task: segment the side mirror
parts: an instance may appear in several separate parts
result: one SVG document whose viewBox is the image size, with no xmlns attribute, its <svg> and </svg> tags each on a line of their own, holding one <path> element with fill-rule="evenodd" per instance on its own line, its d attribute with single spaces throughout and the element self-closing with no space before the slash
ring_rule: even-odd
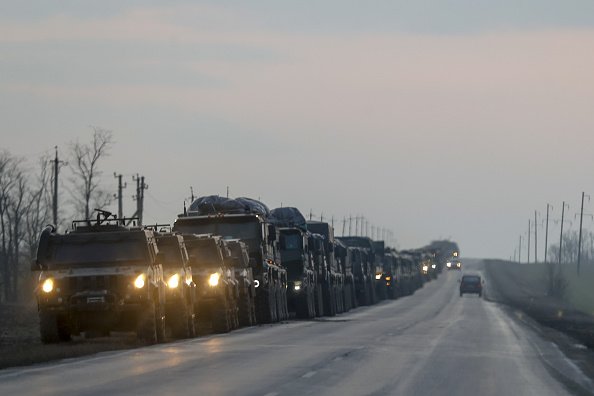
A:
<svg viewBox="0 0 594 396">
<path fill-rule="evenodd" d="M 269 224 L 268 227 L 268 241 L 271 243 L 275 241 L 276 241 L 276 229 L 274 225 L 273 224 Z"/>
<path fill-rule="evenodd" d="M 42 270 L 42 268 L 38 261 L 39 260 L 32 260 L 31 263 L 30 270 L 33 271 L 38 271 Z"/>
</svg>

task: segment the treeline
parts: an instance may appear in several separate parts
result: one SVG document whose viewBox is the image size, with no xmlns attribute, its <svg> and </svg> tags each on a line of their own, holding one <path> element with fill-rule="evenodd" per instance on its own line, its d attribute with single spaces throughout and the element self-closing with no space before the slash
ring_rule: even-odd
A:
<svg viewBox="0 0 594 396">
<path fill-rule="evenodd" d="M 571 265 L 576 266 L 578 261 L 579 235 L 579 231 L 569 231 L 564 234 L 562 238 L 561 260 L 559 260 L 559 243 L 549 245 L 547 255 L 546 272 L 547 292 L 549 295 L 563 298 L 566 294 L 568 286 L 568 282 L 561 267 Z M 580 261 L 582 266 L 594 266 L 594 233 L 583 229 L 582 234 Z"/>
<path fill-rule="evenodd" d="M 53 223 L 54 169 L 54 158 L 49 153 L 42 156 L 34 163 L 6 150 L 0 150 L 0 302 L 15 302 L 30 299 L 32 292 L 30 265 L 35 258 L 39 234 L 46 224 Z M 65 194 L 60 194 L 59 200 L 58 227 L 61 219 L 75 217 L 88 219 L 93 208 L 103 208 L 110 204 L 112 195 L 100 185 L 101 172 L 98 168 L 102 158 L 108 155 L 113 143 L 113 132 L 93 126 L 90 142 L 76 141 L 69 143 L 65 161 L 58 164 L 60 170 L 58 191 L 64 190 Z M 65 195 L 68 199 L 60 199 Z"/>
</svg>

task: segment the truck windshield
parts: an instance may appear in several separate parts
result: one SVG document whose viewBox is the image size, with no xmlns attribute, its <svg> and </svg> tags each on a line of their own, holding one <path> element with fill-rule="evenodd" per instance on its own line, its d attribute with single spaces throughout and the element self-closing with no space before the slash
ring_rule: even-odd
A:
<svg viewBox="0 0 594 396">
<path fill-rule="evenodd" d="M 147 251 L 146 246 L 136 241 L 119 241 L 115 243 L 112 241 L 94 241 L 87 243 L 68 243 L 55 245 L 53 249 L 52 264 L 57 265 L 67 264 L 71 265 L 92 263 L 119 264 L 126 262 L 146 260 L 147 256 Z"/>
<path fill-rule="evenodd" d="M 286 233 L 281 233 L 281 248 L 284 250 L 302 250 L 302 241 L 303 239 L 300 234 Z"/>
</svg>

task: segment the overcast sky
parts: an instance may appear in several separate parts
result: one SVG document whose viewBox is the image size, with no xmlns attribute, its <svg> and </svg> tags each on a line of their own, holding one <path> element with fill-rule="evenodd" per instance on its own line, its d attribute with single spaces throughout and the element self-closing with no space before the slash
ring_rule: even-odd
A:
<svg viewBox="0 0 594 396">
<path fill-rule="evenodd" d="M 57 145 L 64 151 L 73 139 L 89 140 L 92 125 L 112 130 L 117 144 L 102 164 L 105 188 L 117 189 L 113 171 L 127 175 L 144 174 L 147 182 L 145 222 L 172 222 L 193 185 L 196 195 L 225 194 L 228 185 L 232 196 L 260 197 L 268 206 L 297 206 L 303 211 L 334 218 L 340 235 L 344 216 L 364 214 L 373 225 L 393 229 L 400 248 L 421 246 L 436 238 L 449 237 L 459 242 L 463 255 L 479 257 L 510 257 L 536 208 L 544 215 L 547 201 L 555 206 L 552 217 L 560 217 L 561 200 L 569 201 L 571 220 L 579 208 L 580 191 L 594 193 L 594 1 L 531 0 L 305 1 L 29 1 L 0 1 L 0 147 L 33 160 Z M 125 189 L 125 214 L 133 214 L 132 187 Z M 586 219 L 585 228 L 594 229 L 593 221 Z"/>
</svg>

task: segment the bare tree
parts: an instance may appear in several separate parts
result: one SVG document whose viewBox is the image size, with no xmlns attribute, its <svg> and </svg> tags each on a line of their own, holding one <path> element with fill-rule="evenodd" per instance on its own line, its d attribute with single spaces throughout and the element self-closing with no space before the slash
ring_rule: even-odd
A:
<svg viewBox="0 0 594 396">
<path fill-rule="evenodd" d="M 84 215 L 85 219 L 89 219 L 91 214 L 91 203 L 94 207 L 103 208 L 111 202 L 112 195 L 101 188 L 99 181 L 101 174 L 98 166 L 101 159 L 108 155 L 113 143 L 112 132 L 108 130 L 97 127 L 92 127 L 93 131 L 93 135 L 90 143 L 84 144 L 77 141 L 71 144 L 71 154 L 70 167 L 73 173 L 71 194 L 75 204 L 78 213 Z"/>
<path fill-rule="evenodd" d="M 39 236 L 41 231 L 51 218 L 51 198 L 50 193 L 51 175 L 49 170 L 50 156 L 44 156 L 39 161 L 39 170 L 35 180 L 31 181 L 28 196 L 28 205 L 25 217 L 25 244 L 29 262 L 35 258 Z"/>
<path fill-rule="evenodd" d="M 22 263 L 21 250 L 23 239 L 22 223 L 27 209 L 27 177 L 22 159 L 13 156 L 7 152 L 1 152 L 0 157 L 0 248 L 2 290 L 4 299 L 8 301 L 16 301 L 18 297 L 18 287 L 19 279 L 22 274 Z"/>
</svg>

